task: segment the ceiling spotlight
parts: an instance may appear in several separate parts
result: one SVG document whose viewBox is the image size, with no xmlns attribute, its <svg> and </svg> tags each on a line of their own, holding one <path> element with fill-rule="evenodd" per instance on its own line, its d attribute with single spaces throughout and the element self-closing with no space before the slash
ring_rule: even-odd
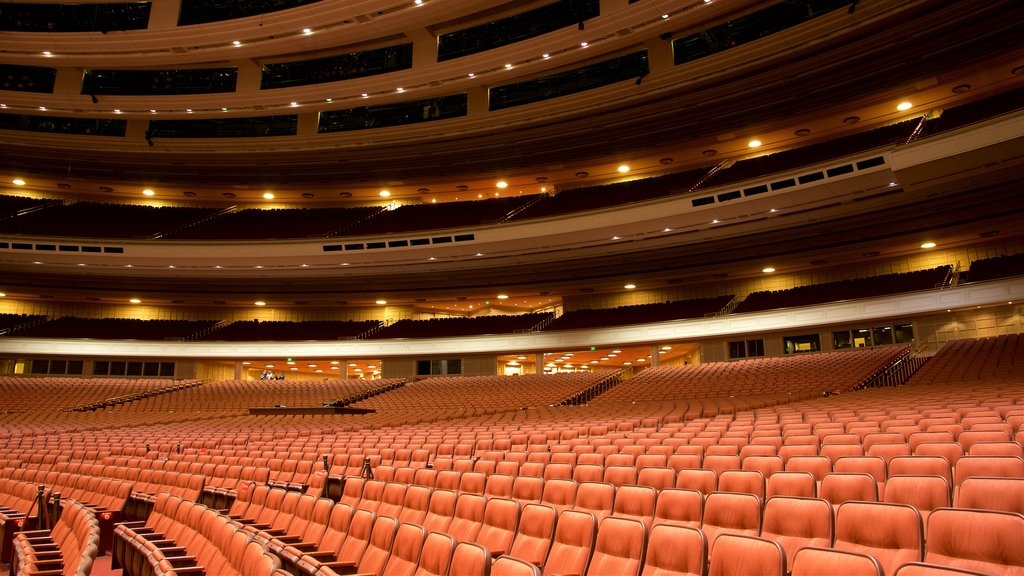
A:
<svg viewBox="0 0 1024 576">
<path fill-rule="evenodd" d="M 583 49 L 584 48 L 588 47 L 588 42 L 584 41 L 585 42 L 581 42 L 580 45 Z"/>
<path fill-rule="evenodd" d="M 291 108 L 292 107 L 297 107 L 299 106 L 298 102 L 293 101 L 293 102 L 290 103 Z"/>
<path fill-rule="evenodd" d="M 924 249 L 928 249 L 936 247 L 936 243 L 931 241 L 927 241 L 929 242 L 925 242 L 920 245 L 920 248 Z"/>
<path fill-rule="evenodd" d="M 151 196 L 155 195 L 155 191 L 151 189 L 145 189 L 141 192 L 146 196 Z"/>
<path fill-rule="evenodd" d="M 897 110 L 902 111 L 904 111 L 909 109 L 914 105 L 908 101 L 903 101 L 897 105 Z"/>
<path fill-rule="evenodd" d="M 628 165 L 623 164 L 618 166 L 617 169 L 618 172 L 623 173 L 629 172 L 630 168 Z"/>
<path fill-rule="evenodd" d="M 271 192 L 265 192 L 262 196 L 264 199 L 271 200 L 275 198 L 275 195 Z"/>
<path fill-rule="evenodd" d="M 422 5 L 423 1 L 424 0 L 414 0 L 414 4 L 418 6 L 421 5 Z"/>
<path fill-rule="evenodd" d="M 755 139 L 748 141 L 748 147 L 752 148 L 756 148 L 761 146 L 762 144 L 763 143 L 759 140 Z"/>
<path fill-rule="evenodd" d="M 500 294 L 496 297 L 500 300 L 504 300 L 509 298 L 510 297 L 506 294 Z"/>
<path fill-rule="evenodd" d="M 392 193 L 388 190 L 382 190 L 379 192 L 379 196 L 384 197 L 390 197 Z"/>
<path fill-rule="evenodd" d="M 769 266 L 762 269 L 763 274 L 764 273 L 772 273 L 776 271 L 777 270 L 773 267 Z"/>
<path fill-rule="evenodd" d="M 542 53 L 542 58 L 547 59 L 549 59 L 551 54 L 545 53 L 543 55 Z"/>
<path fill-rule="evenodd" d="M 236 47 L 241 46 L 241 42 L 238 40 L 236 40 L 231 43 Z"/>
<path fill-rule="evenodd" d="M 387 300 L 381 299 L 379 299 L 374 302 L 378 305 L 385 305 L 388 303 Z"/>
<path fill-rule="evenodd" d="M 267 302 L 259 300 L 261 301 L 255 301 L 254 304 L 256 306 L 265 306 Z"/>
<path fill-rule="evenodd" d="M 514 66 L 510 63 L 506 63 L 505 66 L 506 69 L 510 69 Z"/>
<path fill-rule="evenodd" d="M 500 189 L 504 189 L 508 187 L 508 183 L 505 181 L 499 181 L 496 183 L 496 187 Z"/>
<path fill-rule="evenodd" d="M 475 73 L 471 72 L 469 74 L 468 72 L 468 77 L 471 78 L 475 77 Z"/>
<path fill-rule="evenodd" d="M 24 186 L 26 183 L 26 181 L 20 178 L 16 178 L 12 180 L 12 183 L 17 186 Z"/>
<path fill-rule="evenodd" d="M 718 219 L 714 219 L 710 222 L 713 224 L 716 224 L 720 222 Z"/>
<path fill-rule="evenodd" d="M 130 303 L 135 304 L 139 304 L 143 301 L 141 299 L 135 298 L 131 298 L 129 301 Z"/>
<path fill-rule="evenodd" d="M 306 35 L 310 35 L 314 32 L 309 28 L 305 28 L 301 31 Z"/>
<path fill-rule="evenodd" d="M 404 92 L 404 88 L 402 87 L 398 87 L 396 91 L 399 93 L 400 93 Z"/>
<path fill-rule="evenodd" d="M 635 289 L 636 287 L 636 285 L 632 283 L 627 283 L 629 284 L 624 285 L 624 288 L 630 290 Z"/>
</svg>

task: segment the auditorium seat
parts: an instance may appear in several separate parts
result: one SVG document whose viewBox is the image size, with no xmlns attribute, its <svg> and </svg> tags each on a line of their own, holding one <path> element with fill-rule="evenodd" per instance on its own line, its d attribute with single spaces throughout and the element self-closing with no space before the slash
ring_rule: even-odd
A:
<svg viewBox="0 0 1024 576">
<path fill-rule="evenodd" d="M 839 506 L 836 517 L 835 540 L 833 547 L 837 550 L 869 554 L 878 560 L 886 574 L 891 574 L 904 563 L 922 561 L 924 552 L 924 534 L 920 515 L 914 507 L 906 505 L 869 502 L 846 502 Z"/>
<path fill-rule="evenodd" d="M 713 470 L 699 469 L 683 469 L 677 473 L 676 488 L 692 490 L 697 490 L 703 494 L 707 495 L 717 490 L 717 475 Z"/>
<path fill-rule="evenodd" d="M 394 538 L 387 562 L 381 573 L 389 576 L 412 576 L 418 565 L 426 533 L 422 527 L 414 524 L 404 523 L 399 526 Z"/>
<path fill-rule="evenodd" d="M 707 568 L 707 544 L 704 535 L 699 529 L 663 524 L 654 526 L 648 535 L 647 551 L 641 576 L 705 576 Z"/>
<path fill-rule="evenodd" d="M 651 487 L 658 491 L 669 488 L 674 488 L 676 481 L 676 473 L 673 469 L 666 467 L 649 466 L 641 469 L 638 471 L 636 483 L 639 485 Z"/>
<path fill-rule="evenodd" d="M 445 576 L 449 574 L 451 560 L 456 544 L 455 540 L 449 535 L 439 532 L 429 532 L 424 540 L 416 571 L 414 572 L 415 576 Z"/>
<path fill-rule="evenodd" d="M 737 492 L 753 494 L 763 501 L 765 494 L 765 482 L 764 477 L 761 472 L 753 470 L 725 470 L 719 475 L 718 482 L 718 490 L 724 492 Z"/>
<path fill-rule="evenodd" d="M 490 554 L 487 549 L 479 545 L 469 542 L 459 542 L 455 547 L 454 551 L 451 558 L 450 569 L 450 574 L 457 574 L 467 576 L 489 576 L 491 570 L 492 560 Z"/>
<path fill-rule="evenodd" d="M 797 551 L 791 567 L 791 576 L 885 576 L 882 567 L 875 558 L 867 554 L 822 548 L 806 547 Z"/>
<path fill-rule="evenodd" d="M 1020 535 L 1024 533 L 1024 515 L 1008 512 L 946 508 L 934 510 L 930 516 L 927 528 L 927 549 L 924 562 L 989 573 L 1016 575 L 1024 574 L 1024 548 L 1020 544 Z"/>
<path fill-rule="evenodd" d="M 889 463 L 889 476 L 901 475 L 940 476 L 952 487 L 953 483 L 952 469 L 948 460 L 941 456 L 931 456 L 914 455 L 893 458 Z"/>
<path fill-rule="evenodd" d="M 896 503 L 910 505 L 918 510 L 925 525 L 932 510 L 950 506 L 950 487 L 948 481 L 940 476 L 896 475 L 891 477 L 886 484 L 882 501 L 888 503 Z"/>
<path fill-rule="evenodd" d="M 654 512 L 654 517 L 649 525 L 668 524 L 696 528 L 700 528 L 703 516 L 704 495 L 694 490 L 678 489 L 665 489 L 658 494 Z"/>
<path fill-rule="evenodd" d="M 781 472 L 777 472 L 767 479 L 765 493 L 766 498 L 771 498 L 777 496 L 786 496 L 814 498 L 817 494 L 817 485 L 814 476 L 808 472 L 794 472 L 785 471 Z"/>
<path fill-rule="evenodd" d="M 615 489 L 611 484 L 599 482 L 584 482 L 578 486 L 574 510 L 592 513 L 598 523 L 602 522 L 606 517 L 611 515 L 614 507 Z"/>
<path fill-rule="evenodd" d="M 456 503 L 453 516 L 446 532 L 453 536 L 458 542 L 474 542 L 481 529 L 484 515 L 486 500 L 482 495 L 465 493 L 459 495 Z"/>
<path fill-rule="evenodd" d="M 786 576 L 786 556 L 781 546 L 776 542 L 754 536 L 731 534 L 721 534 L 717 538 L 710 554 L 708 576 L 754 575 L 765 576 Z"/>
<path fill-rule="evenodd" d="M 423 486 L 413 485 L 409 485 L 406 490 L 401 509 L 398 515 L 398 519 L 400 523 L 410 523 L 422 525 L 426 517 L 429 506 L 432 490 Z"/>
<path fill-rule="evenodd" d="M 909 563 L 904 565 L 897 570 L 895 576 L 988 576 L 985 573 L 935 564 L 931 564 L 923 563 Z"/>
<path fill-rule="evenodd" d="M 527 504 L 522 509 L 516 534 L 509 551 L 509 555 L 526 561 L 543 568 L 551 545 L 558 514 L 553 507 L 540 504 Z"/>
<path fill-rule="evenodd" d="M 756 536 L 760 533 L 762 513 L 761 500 L 752 494 L 717 492 L 713 492 L 706 497 L 701 529 L 707 537 L 710 554 L 714 553 L 715 541 L 720 534 L 734 534 Z"/>
<path fill-rule="evenodd" d="M 546 576 L 567 574 L 586 575 L 597 531 L 597 523 L 593 515 L 589 513 L 567 510 L 559 514 L 550 550 L 542 572 Z"/>
<path fill-rule="evenodd" d="M 973 476 L 964 479 L 959 487 L 955 504 L 956 508 L 966 508 L 1012 512 L 1024 514 L 1024 478 L 992 478 Z"/>
<path fill-rule="evenodd" d="M 624 576 L 639 576 L 644 557 L 647 538 L 647 529 L 641 521 L 615 517 L 607 517 L 600 523 L 594 548 L 586 574 L 596 576 L 614 574 Z"/>
<path fill-rule="evenodd" d="M 571 480 L 553 480 L 543 483 L 543 489 L 541 501 L 543 504 L 551 506 L 559 513 L 567 509 L 571 509 L 575 508 L 577 497 L 578 488 L 576 482 Z"/>
<path fill-rule="evenodd" d="M 447 532 L 454 516 L 457 501 L 457 497 L 454 492 L 446 490 L 434 490 L 431 495 L 426 515 L 422 526 L 429 532 L 437 531 L 440 532 Z"/>
<path fill-rule="evenodd" d="M 491 498 L 486 501 L 484 509 L 481 527 L 473 541 L 486 548 L 491 554 L 495 558 L 508 552 L 515 537 L 520 518 L 520 505 L 513 500 L 498 498 Z"/>
<path fill-rule="evenodd" d="M 763 513 L 763 519 L 760 537 L 778 542 L 786 553 L 787 565 L 792 565 L 795 554 L 800 548 L 809 546 L 827 548 L 832 546 L 834 531 L 833 511 L 828 502 L 823 499 L 790 497 L 773 497 L 766 502 Z"/>
<path fill-rule="evenodd" d="M 503 556 L 495 560 L 491 568 L 491 576 L 541 576 L 541 572 L 539 567 L 527 561 L 511 556 Z"/>
<path fill-rule="evenodd" d="M 819 491 L 819 497 L 829 501 L 836 511 L 840 505 L 848 501 L 869 501 L 873 502 L 878 500 L 878 490 L 876 481 L 872 476 L 861 473 L 830 473 L 823 478 Z"/>
</svg>

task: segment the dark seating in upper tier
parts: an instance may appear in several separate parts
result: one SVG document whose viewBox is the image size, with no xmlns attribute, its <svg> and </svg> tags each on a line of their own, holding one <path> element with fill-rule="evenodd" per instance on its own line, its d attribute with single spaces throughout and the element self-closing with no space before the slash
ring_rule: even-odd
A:
<svg viewBox="0 0 1024 576">
<path fill-rule="evenodd" d="M 1015 276 L 1024 275 L 1024 253 L 1012 255 L 977 260 L 972 263 L 966 277 L 966 281 L 973 282 L 983 281 L 1004 278 Z"/>
<path fill-rule="evenodd" d="M 198 339 L 212 341 L 247 341 L 270 340 L 275 341 L 326 340 L 353 339 L 379 325 L 378 320 L 360 321 L 306 321 L 302 322 L 280 321 L 254 321 L 237 321 L 203 335 Z"/>
<path fill-rule="evenodd" d="M 707 298 L 661 303 L 635 305 L 604 309 L 581 309 L 567 312 L 547 325 L 544 330 L 549 331 L 647 323 L 688 318 L 697 318 L 720 311 L 733 299 L 733 294 L 711 298 Z"/>
<path fill-rule="evenodd" d="M 5 334 L 10 330 L 19 326 L 42 322 L 47 318 L 42 315 L 12 314 L 0 314 L 0 335 Z"/>
<path fill-rule="evenodd" d="M 188 320 L 148 320 L 113 318 L 96 319 L 92 318 L 63 317 L 20 330 L 15 334 L 19 337 L 124 339 L 155 340 L 181 340 L 215 324 L 215 320 L 192 321 Z"/>
<path fill-rule="evenodd" d="M 86 202 L 57 205 L 23 215 L 0 223 L 0 231 L 9 233 L 56 236 L 103 238 L 150 238 L 156 235 L 171 232 L 216 212 L 215 208 L 179 207 L 157 207 L 134 205 Z"/>
<path fill-rule="evenodd" d="M 797 287 L 785 290 L 753 292 L 735 307 L 734 313 L 750 312 L 809 305 L 845 300 L 871 297 L 930 289 L 945 282 L 949 275 L 951 269 L 949 265 L 931 269 L 905 273 L 901 273 Z"/>
<path fill-rule="evenodd" d="M 380 234 L 462 227 L 495 223 L 536 197 L 531 195 L 483 200 L 428 204 L 411 204 L 401 206 L 394 210 L 388 210 L 342 231 L 340 235 L 345 236 Z"/>
<path fill-rule="evenodd" d="M 548 313 L 530 313 L 532 314 L 483 316 L 472 318 L 436 318 L 425 320 L 401 320 L 369 336 L 373 339 L 392 338 L 423 338 L 491 334 L 508 333 L 529 330 L 552 315 Z"/>
<path fill-rule="evenodd" d="M 272 239 L 324 237 L 350 226 L 379 212 L 381 207 L 368 207 L 296 209 L 246 209 L 225 214 L 180 231 L 169 237 L 176 239 L 208 239 L 212 240 L 227 239 Z"/>
</svg>

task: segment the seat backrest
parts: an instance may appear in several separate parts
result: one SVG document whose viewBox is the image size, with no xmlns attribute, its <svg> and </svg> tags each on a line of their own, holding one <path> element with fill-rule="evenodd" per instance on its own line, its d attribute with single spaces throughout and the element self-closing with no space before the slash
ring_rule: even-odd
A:
<svg viewBox="0 0 1024 576">
<path fill-rule="evenodd" d="M 385 567 L 389 559 L 394 541 L 398 528 L 398 523 L 395 518 L 387 516 L 378 516 L 374 523 L 369 542 L 357 565 L 359 574 L 373 574 L 377 576 L 382 576 Z"/>
<path fill-rule="evenodd" d="M 559 512 L 568 509 L 574 509 L 576 502 L 578 489 L 577 482 L 570 480 L 551 480 L 544 482 L 543 487 L 541 502 L 551 506 Z"/>
<path fill-rule="evenodd" d="M 672 468 L 649 466 L 638 470 L 636 484 L 644 486 L 649 486 L 659 491 L 668 488 L 674 488 L 676 481 L 676 472 Z"/>
<path fill-rule="evenodd" d="M 765 492 L 765 482 L 764 477 L 760 471 L 750 470 L 725 470 L 719 475 L 718 482 L 718 490 L 725 492 L 733 492 L 750 493 L 763 499 Z"/>
<path fill-rule="evenodd" d="M 770 498 L 777 496 L 806 497 L 812 498 L 817 496 L 817 484 L 813 475 L 808 472 L 783 471 L 774 473 L 766 480 L 765 497 Z"/>
<path fill-rule="evenodd" d="M 340 503 L 336 503 L 331 510 L 327 525 L 321 538 L 318 544 L 318 550 L 333 552 L 336 556 L 348 534 L 350 525 L 354 515 L 354 511 L 352 507 L 346 504 Z M 366 521 L 365 517 L 362 521 Z"/>
<path fill-rule="evenodd" d="M 541 572 L 539 567 L 527 561 L 511 556 L 504 556 L 495 560 L 491 568 L 491 572 L 492 576 L 541 576 Z"/>
<path fill-rule="evenodd" d="M 943 456 L 927 456 L 915 455 L 913 456 L 902 456 L 896 457 L 889 461 L 888 470 L 889 476 L 906 475 L 919 475 L 940 476 L 946 479 L 951 487 L 953 483 L 952 470 L 949 461 Z"/>
<path fill-rule="evenodd" d="M 545 483 L 542 479 L 534 477 L 518 476 L 513 481 L 511 493 L 511 498 L 518 501 L 522 505 L 541 502 Z"/>
<path fill-rule="evenodd" d="M 419 561 L 426 534 L 422 527 L 417 525 L 407 523 L 400 525 L 394 539 L 389 559 L 382 573 L 390 575 L 408 575 L 414 573 Z"/>
<path fill-rule="evenodd" d="M 508 554 L 539 566 L 544 565 L 553 538 L 557 517 L 557 513 L 554 508 L 541 504 L 527 504 L 522 509 L 516 534 Z"/>
<path fill-rule="evenodd" d="M 786 554 L 777 542 L 752 536 L 729 534 L 722 534 L 716 540 L 710 555 L 708 576 L 728 576 L 740 574 L 770 576 L 786 576 Z"/>
<path fill-rule="evenodd" d="M 791 497 L 772 497 L 765 503 L 761 537 L 777 541 L 786 552 L 787 565 L 791 565 L 796 551 L 804 546 L 831 547 L 834 533 L 833 512 L 831 505 L 824 499 Z"/>
<path fill-rule="evenodd" d="M 924 536 L 921 518 L 916 509 L 909 505 L 851 501 L 840 505 L 836 517 L 834 549 L 869 554 L 877 559 L 885 572 L 889 575 L 904 563 L 921 561 L 924 553 Z"/>
<path fill-rule="evenodd" d="M 959 459 L 954 468 L 954 486 L 959 487 L 967 477 L 996 477 L 1019 478 L 1024 477 L 1024 459 L 1013 456 L 966 456 Z"/>
<path fill-rule="evenodd" d="M 646 554 L 641 576 L 655 576 L 684 575 L 703 576 L 707 562 L 707 545 L 705 537 L 699 529 L 665 524 L 654 525 L 649 534 Z"/>
<path fill-rule="evenodd" d="M 347 562 L 358 563 L 369 544 L 376 519 L 376 513 L 366 510 L 356 510 L 352 517 L 347 534 L 342 543 L 336 556 L 337 560 Z"/>
<path fill-rule="evenodd" d="M 439 532 L 429 532 L 424 540 L 416 570 L 414 576 L 444 576 L 448 574 L 452 556 L 456 543 L 452 536 Z"/>
<path fill-rule="evenodd" d="M 428 533 L 434 531 L 443 532 L 447 532 L 454 516 L 457 499 L 455 492 L 444 490 L 434 490 L 431 495 L 426 515 L 423 522 L 423 527 Z"/>
<path fill-rule="evenodd" d="M 460 478 L 459 489 L 459 493 L 483 494 L 486 486 L 487 476 L 481 472 L 464 472 Z"/>
<path fill-rule="evenodd" d="M 987 573 L 1024 573 L 1024 546 L 1020 546 L 1021 536 L 1024 532 L 1024 515 L 1010 512 L 943 508 L 931 511 L 927 529 L 927 553 L 923 561 L 928 563 L 939 564 Z"/>
<path fill-rule="evenodd" d="M 713 470 L 701 469 L 682 469 L 677 473 L 676 488 L 694 490 L 696 490 L 706 495 L 717 490 L 717 475 Z"/>
<path fill-rule="evenodd" d="M 483 514 L 482 525 L 474 541 L 488 549 L 494 557 L 507 553 L 512 545 L 518 526 L 520 514 L 520 506 L 515 500 L 496 498 L 491 498 L 486 502 Z"/>
<path fill-rule="evenodd" d="M 447 530 L 458 542 L 473 542 L 481 529 L 486 501 L 482 495 L 465 493 L 458 496 L 452 520 Z"/>
<path fill-rule="evenodd" d="M 406 490 L 401 509 L 398 516 L 399 523 L 405 523 L 422 524 L 426 516 L 432 490 L 426 487 L 415 485 L 409 485 Z"/>
<path fill-rule="evenodd" d="M 830 473 L 822 480 L 818 496 L 829 501 L 835 508 L 847 501 L 878 501 L 878 487 L 874 478 L 870 475 L 859 473 Z"/>
<path fill-rule="evenodd" d="M 922 514 L 922 521 L 926 523 L 928 516 L 933 509 L 950 506 L 950 487 L 948 482 L 945 478 L 938 476 L 898 475 L 889 477 L 884 489 L 883 501 L 887 503 L 899 503 L 913 506 Z"/>
<path fill-rule="evenodd" d="M 357 508 L 361 499 L 364 486 L 366 481 L 360 477 L 354 477 L 350 476 L 345 478 L 341 497 L 339 501 L 350 506 L 354 509 Z"/>
<path fill-rule="evenodd" d="M 455 548 L 452 556 L 450 568 L 450 573 L 467 576 L 489 576 L 491 568 L 491 555 L 487 549 L 477 544 L 469 542 L 460 542 Z"/>
<path fill-rule="evenodd" d="M 574 509 L 589 512 L 593 514 L 598 523 L 611 514 L 613 509 L 615 491 L 614 487 L 610 484 L 599 482 L 585 482 L 579 485 L 576 495 L 576 503 Z"/>
<path fill-rule="evenodd" d="M 870 555 L 852 552 L 812 547 L 805 547 L 796 552 L 791 568 L 791 576 L 885 576 L 882 568 L 878 561 Z"/>
<path fill-rule="evenodd" d="M 808 472 L 812 474 L 817 482 L 821 482 L 826 475 L 832 472 L 832 466 L 831 462 L 827 457 L 821 456 L 794 456 L 786 460 L 785 471 L 797 471 Z"/>
<path fill-rule="evenodd" d="M 559 514 L 552 543 L 543 571 L 545 575 L 554 574 L 585 574 L 594 545 L 597 524 L 593 515 L 589 513 L 570 510 L 566 510 Z"/>
<path fill-rule="evenodd" d="M 626 518 L 642 521 L 646 527 L 652 526 L 655 509 L 655 505 L 658 494 L 654 488 L 648 486 L 626 485 L 617 488 L 615 495 L 612 516 Z"/>
<path fill-rule="evenodd" d="M 718 535 L 727 533 L 756 536 L 760 532 L 761 520 L 761 500 L 752 494 L 719 492 L 714 492 L 705 498 L 704 513 L 702 523 L 702 530 L 707 538 L 709 546 L 709 553 L 713 553 L 716 539 Z"/>
<path fill-rule="evenodd" d="M 614 517 L 607 517 L 601 522 L 587 574 L 597 576 L 612 574 L 626 576 L 631 575 L 638 576 L 641 569 L 646 547 L 646 527 L 641 521 Z"/>
<path fill-rule="evenodd" d="M 700 529 L 703 514 L 704 496 L 699 491 L 673 488 L 663 490 L 658 494 L 652 524 L 654 526 L 665 524 Z"/>
<path fill-rule="evenodd" d="M 1024 478 L 1006 478 L 968 477 L 963 480 L 957 492 L 957 499 L 955 504 L 957 508 L 965 508 L 1006 511 L 1024 514 Z"/>
</svg>

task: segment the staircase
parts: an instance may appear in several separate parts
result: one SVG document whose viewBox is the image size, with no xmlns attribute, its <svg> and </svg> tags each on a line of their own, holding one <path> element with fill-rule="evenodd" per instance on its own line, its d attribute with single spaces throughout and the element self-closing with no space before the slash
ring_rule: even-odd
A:
<svg viewBox="0 0 1024 576">
<path fill-rule="evenodd" d="M 920 355 L 926 347 L 922 346 L 912 346 L 904 353 L 884 367 L 868 377 L 852 389 L 856 390 L 870 388 L 903 386 L 929 359 Z"/>
<path fill-rule="evenodd" d="M 557 403 L 556 406 L 575 406 L 584 405 L 594 398 L 618 385 L 623 379 L 623 370 L 618 370 L 604 378 L 597 383 Z"/>
</svg>

